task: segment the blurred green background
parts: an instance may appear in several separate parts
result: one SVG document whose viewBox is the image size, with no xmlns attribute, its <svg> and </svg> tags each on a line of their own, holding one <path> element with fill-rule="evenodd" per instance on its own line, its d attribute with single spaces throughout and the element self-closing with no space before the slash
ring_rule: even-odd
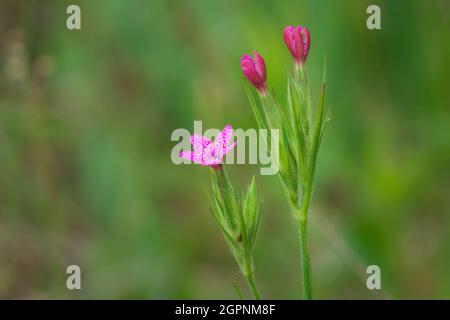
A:
<svg viewBox="0 0 450 320">
<path fill-rule="evenodd" d="M 292 23 L 310 27 L 313 42 L 307 63 L 316 102 L 325 53 L 328 61 L 328 104 L 332 109 L 332 120 L 327 129 L 320 154 L 313 202 L 310 244 L 315 298 L 347 299 L 450 298 L 450 134 L 450 2 L 443 0 L 382 1 L 378 0 L 276 1 L 207 0 L 93 1 L 34 1 L 0 0 L 0 298 L 153 298 L 227 299 L 238 298 L 231 283 L 235 279 L 247 289 L 208 209 L 205 187 L 208 170 L 199 166 L 175 166 L 171 161 L 171 132 L 178 127 L 193 130 L 193 120 L 202 120 L 205 128 L 221 128 L 228 123 L 245 130 L 256 126 L 247 101 L 239 62 L 242 54 L 258 50 L 266 59 L 269 85 L 284 102 L 286 79 L 293 62 L 283 42 L 282 29 Z M 277 176 L 257 176 L 264 195 L 262 222 L 255 255 L 257 281 L 264 298 L 300 298 L 299 260 L 296 230 Z M 252 174 L 260 172 L 255 164 L 228 167 L 234 182 L 243 190 Z M 367 290 L 365 268 L 373 263 L 382 267 L 382 291 Z M 66 267 L 74 263 L 82 268 L 82 291 L 69 291 L 66 287 Z M 381 6 L 382 30 L 372 32 L 366 28 L 366 7 L 372 3 Z M 82 31 L 66 30 L 66 6 L 75 3 L 81 7 Z"/>
</svg>

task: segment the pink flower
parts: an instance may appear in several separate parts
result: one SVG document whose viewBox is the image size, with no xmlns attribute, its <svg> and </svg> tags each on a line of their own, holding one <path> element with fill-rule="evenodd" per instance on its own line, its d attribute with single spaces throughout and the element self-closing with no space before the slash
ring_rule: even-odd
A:
<svg viewBox="0 0 450 320">
<path fill-rule="evenodd" d="M 266 68 L 264 59 L 254 50 L 254 60 L 249 55 L 245 54 L 241 59 L 241 67 L 245 76 L 258 90 L 262 94 L 266 94 Z"/>
<path fill-rule="evenodd" d="M 284 30 L 284 40 L 290 52 L 294 59 L 295 63 L 304 64 L 308 55 L 310 46 L 310 35 L 309 30 L 305 27 L 299 26 L 295 27 L 291 26 L 287 26 Z"/>
<path fill-rule="evenodd" d="M 207 137 L 196 135 L 192 135 L 190 138 L 190 142 L 193 147 L 193 151 L 184 151 L 180 152 L 180 157 L 184 158 L 204 166 L 210 166 L 214 168 L 219 169 L 226 154 L 236 146 L 237 142 L 229 145 L 232 139 L 232 133 L 233 131 L 231 125 L 227 125 L 215 138 L 215 142 L 211 142 Z"/>
</svg>

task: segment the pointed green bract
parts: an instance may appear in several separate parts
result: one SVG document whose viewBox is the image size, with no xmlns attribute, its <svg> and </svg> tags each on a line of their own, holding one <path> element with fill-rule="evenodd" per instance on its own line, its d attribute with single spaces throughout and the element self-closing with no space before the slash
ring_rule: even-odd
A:
<svg viewBox="0 0 450 320">
<path fill-rule="evenodd" d="M 248 188 L 244 199 L 243 206 L 243 210 L 245 223 L 247 231 L 247 237 L 249 244 L 250 251 L 253 248 L 257 235 L 260 219 L 260 203 L 258 200 L 256 186 L 255 182 L 255 178 L 253 176 L 251 183 Z"/>
<path fill-rule="evenodd" d="M 258 198 L 255 180 L 254 176 L 243 198 L 240 198 L 229 178 L 224 166 L 219 169 L 212 169 L 211 178 L 211 191 L 209 196 L 211 204 L 211 211 L 242 273 L 246 278 L 255 299 L 259 299 L 260 296 L 255 284 L 252 253 L 258 231 L 260 219 L 260 201 Z"/>
</svg>

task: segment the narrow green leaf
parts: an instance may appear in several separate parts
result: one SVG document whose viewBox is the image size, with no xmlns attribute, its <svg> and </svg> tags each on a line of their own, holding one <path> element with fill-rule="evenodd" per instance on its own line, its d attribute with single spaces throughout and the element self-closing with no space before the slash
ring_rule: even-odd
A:
<svg viewBox="0 0 450 320">
<path fill-rule="evenodd" d="M 310 136 L 310 126 L 308 112 L 308 101 L 304 94 L 302 90 L 301 85 L 298 81 L 291 80 L 292 85 L 294 89 L 294 96 L 298 101 L 298 119 L 301 126 L 301 133 L 304 138 L 305 144 L 309 144 Z M 305 153 L 308 150 L 304 149 Z"/>
<path fill-rule="evenodd" d="M 262 129 L 268 129 L 267 121 L 265 116 L 266 115 L 261 112 L 261 110 L 259 106 L 256 102 L 250 88 L 246 85 L 246 91 L 249 102 L 253 113 L 257 122 L 258 126 Z"/>
<path fill-rule="evenodd" d="M 223 185 L 223 180 L 220 176 L 220 174 L 213 169 L 211 175 L 211 189 L 216 200 L 221 210 L 222 214 L 222 220 L 226 222 L 227 227 L 229 228 L 231 232 L 236 233 L 236 222 L 233 216 L 232 208 L 230 208 L 229 204 L 225 198 L 225 193 Z"/>
<path fill-rule="evenodd" d="M 292 150 L 297 160 L 297 165 L 300 167 L 298 171 L 301 172 L 305 166 L 304 166 L 306 154 L 306 146 L 305 137 L 306 133 L 303 127 L 302 122 L 300 119 L 300 103 L 298 95 L 296 93 L 292 94 L 292 86 L 294 85 L 293 81 L 289 81 L 289 87 L 288 85 L 289 90 L 292 100 L 292 106 L 294 118 L 293 120 L 297 129 L 295 130 L 296 136 L 297 148 Z"/>
<path fill-rule="evenodd" d="M 326 87 L 325 83 L 326 79 L 326 59 L 325 57 L 324 66 L 324 70 L 322 83 L 321 88 L 319 103 L 316 113 L 316 117 L 314 134 L 313 141 L 311 159 L 311 173 L 310 171 L 311 180 L 314 175 L 317 158 L 318 153 L 321 140 L 324 131 L 326 120 L 325 122 L 323 116 L 324 112 L 325 96 L 325 91 Z"/>
<path fill-rule="evenodd" d="M 234 232 L 238 232 L 237 228 L 238 220 L 239 204 L 236 192 L 228 177 L 228 176 L 224 167 L 220 170 L 213 170 L 216 175 L 217 179 L 217 189 L 218 189 L 222 199 L 222 203 L 225 210 L 225 214 L 230 227 Z"/>
<path fill-rule="evenodd" d="M 248 86 L 246 86 L 246 91 L 249 102 L 256 121 L 259 128 L 261 129 L 270 130 L 269 126 L 267 122 L 266 114 L 264 112 L 263 108 L 260 108 L 260 107 L 256 102 L 253 94 Z M 270 133 L 267 137 L 266 145 L 267 143 L 268 150 L 271 150 L 271 140 Z"/>
<path fill-rule="evenodd" d="M 240 288 L 235 280 L 232 281 L 233 286 L 235 289 L 238 295 L 241 300 L 245 300 L 245 299 L 242 292 Z"/>
<path fill-rule="evenodd" d="M 255 178 L 253 177 L 251 182 L 247 190 L 243 205 L 243 209 L 246 228 L 250 248 L 252 248 L 256 238 L 258 224 L 259 218 L 259 214 L 257 200 L 257 193 L 256 189 Z"/>
</svg>

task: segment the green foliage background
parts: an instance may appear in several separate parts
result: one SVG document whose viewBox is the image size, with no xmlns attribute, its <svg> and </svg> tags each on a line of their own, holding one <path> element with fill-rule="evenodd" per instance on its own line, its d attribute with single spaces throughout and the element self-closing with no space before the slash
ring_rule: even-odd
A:
<svg viewBox="0 0 450 320">
<path fill-rule="evenodd" d="M 210 213 L 204 187 L 207 180 L 207 170 L 198 166 L 175 166 L 171 161 L 171 132 L 177 128 L 193 129 L 193 120 L 202 120 L 205 128 L 220 128 L 229 123 L 238 128 L 256 128 L 246 97 L 239 61 L 242 54 L 257 50 L 266 58 L 269 85 L 283 102 L 285 98 L 286 76 L 293 65 L 282 38 L 282 29 L 289 24 L 308 25 L 313 36 L 308 66 L 316 102 L 325 53 L 328 61 L 328 103 L 333 113 L 320 152 L 312 211 L 311 246 L 315 298 L 359 299 L 408 298 L 450 298 L 450 174 L 449 113 L 450 101 L 450 1 L 441 0 L 382 1 L 342 0 L 305 1 L 177 0 L 121 1 L 22 1 L 0 0 L 0 298 L 238 298 L 230 282 L 239 279 L 238 270 Z M 257 182 L 264 194 L 261 228 L 255 251 L 256 275 L 264 298 L 300 298 L 298 237 L 277 177 L 259 176 Z M 229 166 L 229 173 L 242 190 L 259 168 L 255 165 Z M 365 267 L 377 263 L 382 269 L 382 292 L 369 291 L 365 285 Z M 76 2 L 82 10 L 82 31 L 70 31 L 65 28 L 66 7 Z M 66 266 L 76 264 L 82 268 L 82 291 L 66 290 Z M 367 5 L 379 4 L 382 11 L 382 31 L 369 31 L 366 27 Z"/>
</svg>

